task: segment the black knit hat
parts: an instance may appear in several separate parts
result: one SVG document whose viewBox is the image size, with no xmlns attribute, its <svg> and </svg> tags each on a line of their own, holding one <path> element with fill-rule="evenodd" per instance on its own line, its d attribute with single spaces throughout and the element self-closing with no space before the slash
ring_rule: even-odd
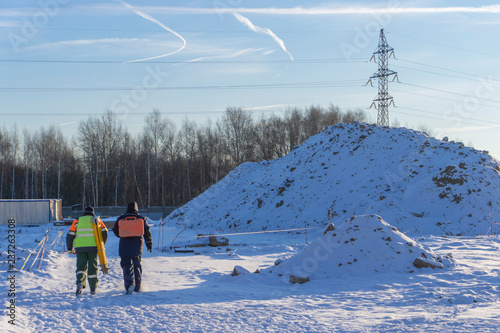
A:
<svg viewBox="0 0 500 333">
<path fill-rule="evenodd" d="M 137 213 L 138 211 L 138 206 L 136 202 L 132 202 L 128 203 L 127 209 L 127 213 Z"/>
<path fill-rule="evenodd" d="M 85 209 L 85 213 L 90 213 L 94 214 L 94 208 L 91 206 L 87 206 Z"/>
</svg>

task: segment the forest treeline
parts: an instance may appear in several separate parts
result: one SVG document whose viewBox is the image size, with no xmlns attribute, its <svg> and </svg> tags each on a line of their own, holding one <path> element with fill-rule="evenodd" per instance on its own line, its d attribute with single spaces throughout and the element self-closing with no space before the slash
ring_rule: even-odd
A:
<svg viewBox="0 0 500 333">
<path fill-rule="evenodd" d="M 91 205 L 96 207 L 124 205 L 131 200 L 137 201 L 140 207 L 182 205 L 198 195 L 217 182 L 241 163 L 275 159 L 285 155 L 308 138 L 322 131 L 328 126 L 342 122 L 365 121 L 367 115 L 360 110 L 341 111 L 338 107 L 331 105 L 326 108 L 319 106 L 288 109 L 283 116 L 273 115 L 262 115 L 258 119 L 250 112 L 238 107 L 228 107 L 217 121 L 201 126 L 186 118 L 179 129 L 157 109 L 146 115 L 143 129 L 133 137 L 122 124 L 118 115 L 110 111 L 80 121 L 75 135 L 70 138 L 64 137 L 58 127 L 41 128 L 35 132 L 13 128 L 0 128 L 0 199 L 31 199 L 62 198 L 64 207 L 76 204 Z"/>
</svg>

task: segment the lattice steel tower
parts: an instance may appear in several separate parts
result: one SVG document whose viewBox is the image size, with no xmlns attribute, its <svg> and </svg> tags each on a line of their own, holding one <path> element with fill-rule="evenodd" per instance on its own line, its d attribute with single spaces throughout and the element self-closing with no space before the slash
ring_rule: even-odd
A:
<svg viewBox="0 0 500 333">
<path fill-rule="evenodd" d="M 377 125 L 382 126 L 389 126 L 389 115 L 388 108 L 391 104 L 394 105 L 393 97 L 388 92 L 388 77 L 394 75 L 393 80 L 397 79 L 397 72 L 388 69 L 388 61 L 391 55 L 394 57 L 394 49 L 387 44 L 383 29 L 381 29 L 380 34 L 379 44 L 370 61 L 373 60 L 379 64 L 378 71 L 371 76 L 367 84 L 370 83 L 373 87 L 372 79 L 377 78 L 378 80 L 378 94 L 371 104 L 370 108 L 375 105 L 377 110 L 378 110 Z"/>
</svg>

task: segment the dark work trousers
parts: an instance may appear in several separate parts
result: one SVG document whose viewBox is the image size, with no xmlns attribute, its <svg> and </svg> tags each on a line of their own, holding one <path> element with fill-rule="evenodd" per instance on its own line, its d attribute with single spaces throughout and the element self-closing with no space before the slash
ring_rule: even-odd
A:
<svg viewBox="0 0 500 333">
<path fill-rule="evenodd" d="M 127 290 L 131 285 L 135 285 L 134 291 L 137 292 L 141 290 L 142 271 L 141 260 L 141 256 L 136 257 L 121 257 L 121 266 L 123 270 L 124 282 L 125 290 Z"/>
<path fill-rule="evenodd" d="M 83 253 L 77 253 L 77 259 L 76 280 L 76 284 L 82 284 L 85 289 L 87 277 L 91 290 L 95 290 L 98 282 L 98 274 L 97 253 L 81 252 Z"/>
</svg>

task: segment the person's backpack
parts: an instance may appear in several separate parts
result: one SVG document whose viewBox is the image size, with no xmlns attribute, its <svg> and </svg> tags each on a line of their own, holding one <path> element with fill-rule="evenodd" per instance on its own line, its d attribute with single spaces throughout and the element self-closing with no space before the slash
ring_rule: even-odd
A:
<svg viewBox="0 0 500 333">
<path fill-rule="evenodd" d="M 122 219 L 118 220 L 118 230 L 120 238 L 131 237 L 140 237 L 144 235 L 144 220 L 141 218 L 133 216 L 129 216 Z"/>
</svg>

